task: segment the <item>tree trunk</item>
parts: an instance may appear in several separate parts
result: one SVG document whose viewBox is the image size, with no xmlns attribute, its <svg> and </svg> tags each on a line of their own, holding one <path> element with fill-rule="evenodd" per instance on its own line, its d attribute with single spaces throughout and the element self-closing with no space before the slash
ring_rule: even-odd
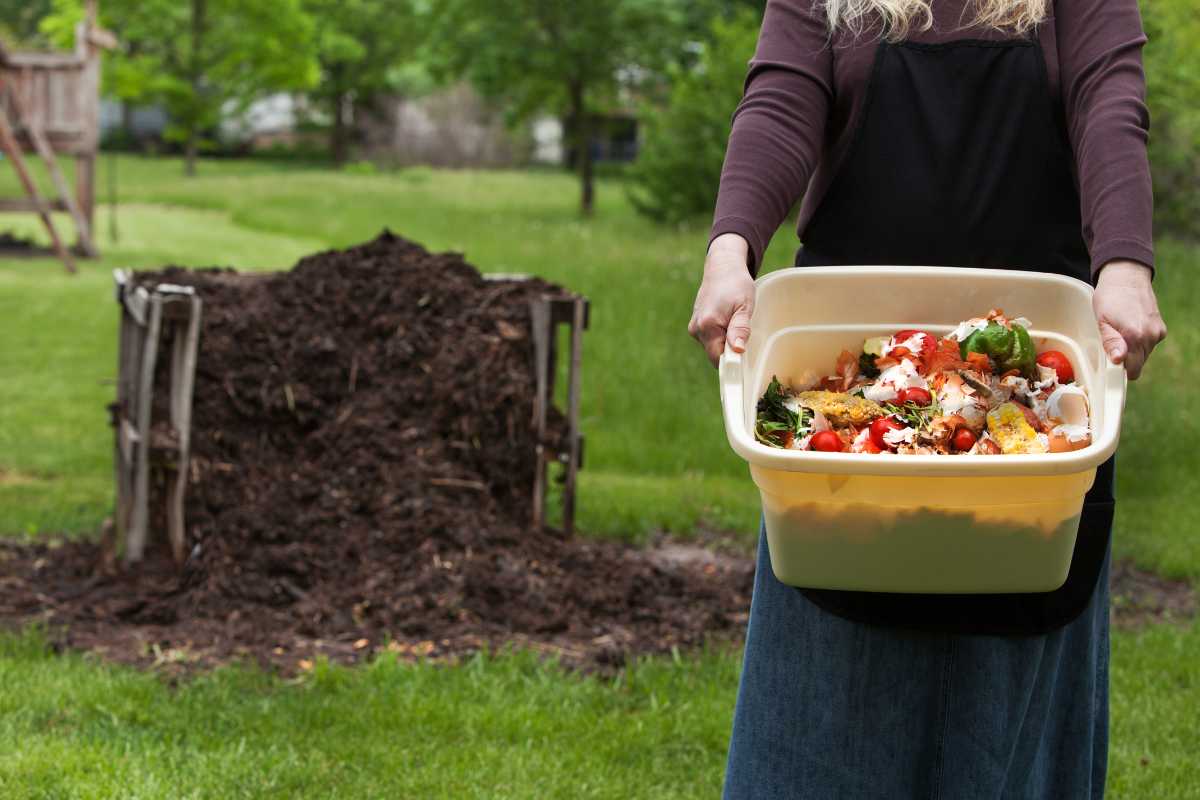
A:
<svg viewBox="0 0 1200 800">
<path fill-rule="evenodd" d="M 126 145 L 132 150 L 136 150 L 136 133 L 134 129 L 134 120 L 133 107 L 130 101 L 126 100 L 121 100 L 121 126 L 122 132 Z"/>
<path fill-rule="evenodd" d="M 591 118 L 586 107 L 585 88 L 582 81 L 570 80 L 569 87 L 571 128 L 573 133 L 576 161 L 581 183 L 581 213 L 585 216 L 591 216 L 594 209 L 594 166 L 591 148 L 592 129 Z"/>
<path fill-rule="evenodd" d="M 195 130 L 189 130 L 185 144 L 185 163 L 184 167 L 185 175 L 189 177 L 194 177 L 197 172 L 196 168 L 198 149 L 197 142 L 198 136 Z"/>
<path fill-rule="evenodd" d="M 201 96 L 203 89 L 203 51 L 206 22 L 207 0 L 191 0 L 191 47 L 189 67 L 189 79 L 192 95 L 191 119 L 187 121 L 188 128 L 185 146 L 185 175 L 195 176 L 198 151 L 200 112 L 202 103 Z"/>
<path fill-rule="evenodd" d="M 349 131 L 346 118 L 346 107 L 348 99 L 347 94 L 343 92 L 338 92 L 334 95 L 333 104 L 333 122 L 331 131 L 330 148 L 332 157 L 336 166 L 340 168 L 347 162 L 349 155 Z"/>
</svg>

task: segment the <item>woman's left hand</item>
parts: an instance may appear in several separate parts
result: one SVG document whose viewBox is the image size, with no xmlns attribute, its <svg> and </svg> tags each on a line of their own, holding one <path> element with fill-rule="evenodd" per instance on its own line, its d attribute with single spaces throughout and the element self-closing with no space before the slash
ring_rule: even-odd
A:
<svg viewBox="0 0 1200 800">
<path fill-rule="evenodd" d="M 1151 269 L 1135 261 L 1110 261 L 1102 267 L 1094 294 L 1093 307 L 1098 321 L 1103 345 L 1110 359 L 1117 364 L 1124 363 L 1129 380 L 1136 380 L 1155 346 L 1165 338 L 1167 331 L 1159 310 L 1151 282 Z"/>
</svg>

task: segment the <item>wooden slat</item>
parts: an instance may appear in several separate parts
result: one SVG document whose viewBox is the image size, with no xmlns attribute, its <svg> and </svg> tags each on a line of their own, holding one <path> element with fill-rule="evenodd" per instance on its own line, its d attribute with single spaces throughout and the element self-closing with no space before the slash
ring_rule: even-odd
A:
<svg viewBox="0 0 1200 800">
<path fill-rule="evenodd" d="M 8 66 L 15 68 L 29 67 L 55 69 L 81 69 L 85 64 L 87 60 L 76 54 L 25 52 L 13 53 L 8 54 Z"/>
<path fill-rule="evenodd" d="M 39 213 L 65 211 L 67 206 L 60 200 L 42 200 L 40 203 L 31 198 L 9 198 L 0 200 L 0 212 L 35 212 Z"/>
<path fill-rule="evenodd" d="M 152 294 L 150 298 L 149 314 L 134 401 L 134 423 L 140 437 L 136 450 L 131 521 L 126 536 L 124 559 L 127 563 L 140 561 L 143 557 L 148 533 L 148 509 L 150 453 L 150 440 L 153 382 L 157 360 L 162 317 L 162 297 Z"/>
<path fill-rule="evenodd" d="M 76 156 L 76 171 L 75 202 L 86 221 L 87 227 L 92 236 L 91 241 L 93 253 L 98 255 L 95 237 L 95 176 L 96 156 L 92 154 Z"/>
<path fill-rule="evenodd" d="M 191 420 L 194 385 L 202 307 L 201 299 L 194 295 L 187 299 L 191 314 L 184 330 L 181 323 L 175 323 L 172 361 L 171 422 L 179 437 L 179 452 L 174 481 L 168 503 L 168 536 L 173 556 L 177 565 L 182 565 L 185 557 L 186 533 L 184 511 L 184 502 L 189 472 Z"/>
<path fill-rule="evenodd" d="M 581 382 L 582 336 L 587 320 L 588 309 L 586 300 L 577 296 L 574 300 L 574 314 L 570 331 L 570 360 L 568 370 L 568 400 L 567 419 L 569 435 L 569 460 L 566 466 L 566 478 L 563 497 L 563 530 L 565 535 L 570 536 L 574 531 L 577 479 L 580 462 L 582 443 L 579 431 Z"/>
<path fill-rule="evenodd" d="M 135 448 L 140 438 L 129 419 L 141 354 L 143 350 L 141 338 L 142 328 L 135 323 L 121 302 L 116 405 L 114 466 L 116 473 L 117 498 L 114 525 L 116 541 L 124 548 L 132 519 L 135 454 Z M 118 273 L 118 300 L 124 292 L 123 275 Z"/>
<path fill-rule="evenodd" d="M 148 313 L 150 296 L 144 287 L 138 286 L 124 293 L 121 299 L 123 305 L 131 317 L 132 321 L 144 328 L 148 321 Z"/>
<path fill-rule="evenodd" d="M 87 130 L 83 133 L 82 153 L 94 155 L 98 152 L 100 136 L 99 124 L 100 104 L 101 64 L 99 49 L 93 44 L 86 48 L 86 60 L 84 68 L 79 77 L 79 84 L 75 95 L 78 99 L 79 106 L 77 110 L 78 120 Z M 94 30 L 98 27 L 94 18 L 90 18 L 87 29 Z"/>
<path fill-rule="evenodd" d="M 552 401 L 549 391 L 548 373 L 553 369 L 550 356 L 549 343 L 554 334 L 550 319 L 549 304 L 547 298 L 539 298 L 530 301 L 531 328 L 534 345 L 534 364 L 536 380 L 536 390 L 532 423 L 536 433 L 536 465 L 533 498 L 533 516 L 532 523 L 534 530 L 541 530 L 545 521 L 545 507 L 548 458 L 543 440 L 546 432 L 548 409 Z"/>
</svg>

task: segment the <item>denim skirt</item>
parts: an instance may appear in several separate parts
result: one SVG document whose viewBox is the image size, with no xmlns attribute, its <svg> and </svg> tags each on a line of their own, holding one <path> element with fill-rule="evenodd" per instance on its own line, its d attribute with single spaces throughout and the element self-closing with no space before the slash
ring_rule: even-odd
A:
<svg viewBox="0 0 1200 800">
<path fill-rule="evenodd" d="M 724 788 L 726 800 L 802 799 L 807 800 L 1042 798 L 1103 798 L 1107 762 L 1109 629 L 1107 556 L 1091 601 L 1082 615 L 1064 627 L 1043 635 L 1010 637 L 939 634 L 860 624 L 826 612 L 773 576 L 764 530 L 760 530 L 756 578 Z"/>
</svg>

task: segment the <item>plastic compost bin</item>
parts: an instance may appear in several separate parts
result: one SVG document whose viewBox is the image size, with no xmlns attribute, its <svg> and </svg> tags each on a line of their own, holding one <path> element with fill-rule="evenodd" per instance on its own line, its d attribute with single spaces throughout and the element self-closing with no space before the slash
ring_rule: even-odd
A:
<svg viewBox="0 0 1200 800">
<path fill-rule="evenodd" d="M 938 267 L 854 266 L 784 269 L 759 278 L 750 335 L 744 355 L 726 349 L 720 363 L 720 385 L 727 437 L 733 449 L 746 460 L 760 493 L 772 568 L 780 582 L 799 587 L 907 593 L 998 593 L 1051 591 L 1066 582 L 1085 493 L 1092 485 L 1097 467 L 1116 450 L 1126 387 L 1124 367 L 1110 363 L 1103 349 L 1092 307 L 1092 287 L 1078 280 L 1045 273 Z M 859 353 L 864 339 L 914 327 L 944 336 L 962 320 L 983 315 L 993 307 L 1030 319 L 1036 347 L 1062 350 L 1075 366 L 1076 381 L 1087 390 L 1092 420 L 1092 444 L 1071 453 L 984 456 L 882 455 L 785 450 L 761 445 L 753 436 L 756 403 L 774 374 L 785 384 L 798 381 L 806 369 L 827 375 L 842 348 Z"/>
</svg>

